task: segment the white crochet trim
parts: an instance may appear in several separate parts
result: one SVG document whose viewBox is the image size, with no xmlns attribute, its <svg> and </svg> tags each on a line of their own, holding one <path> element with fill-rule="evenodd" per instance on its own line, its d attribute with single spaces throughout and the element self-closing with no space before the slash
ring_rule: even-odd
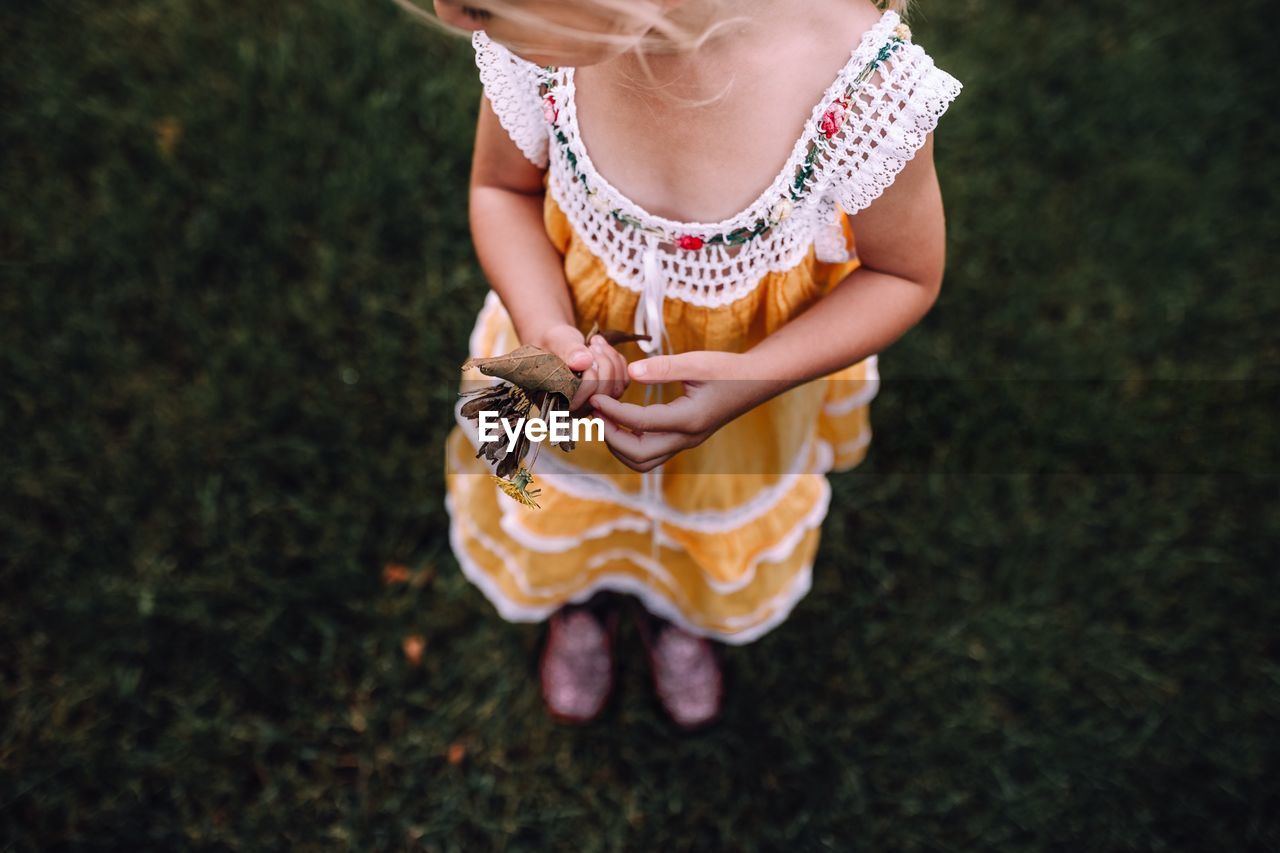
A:
<svg viewBox="0 0 1280 853">
<path fill-rule="evenodd" d="M 849 120 L 833 140 L 840 144 L 824 150 L 818 159 L 819 186 L 822 192 L 830 192 L 846 213 L 852 215 L 867 207 L 880 196 L 924 144 L 951 102 L 959 95 L 962 85 L 956 78 L 938 67 L 919 45 L 907 43 L 889 57 L 855 95 L 849 109 Z"/>
<path fill-rule="evenodd" d="M 814 167 L 797 201 L 791 203 L 788 195 L 812 143 L 821 132 L 821 119 L 890 40 L 901 18 L 889 9 L 863 36 L 847 62 L 815 107 L 785 166 L 767 190 L 739 214 L 717 223 L 680 222 L 649 213 L 621 193 L 596 170 L 582 139 L 576 111 L 574 67 L 544 69 L 513 56 L 511 62 L 521 69 L 521 86 L 537 75 L 550 76 L 557 96 L 558 124 L 573 158 L 595 193 L 589 195 L 563 148 L 551 136 L 553 128 L 543 115 L 545 141 L 555 150 L 549 157 L 548 189 L 582 240 L 603 262 L 610 277 L 631 291 L 646 293 L 645 282 L 656 283 L 663 296 L 706 307 L 724 306 L 749 294 L 767 272 L 786 272 L 802 260 L 811 245 L 819 261 L 837 264 L 851 260 L 840 219 L 840 207 L 849 215 L 867 206 L 889 185 L 914 154 L 962 86 L 956 79 L 937 67 L 923 49 L 909 42 L 900 44 L 870 77 L 859 83 L 849 103 L 847 125 L 815 156 Z M 751 230 L 758 220 L 769 219 L 783 200 L 791 205 L 788 216 L 765 232 L 737 245 L 707 244 L 696 250 L 679 250 L 674 241 L 683 235 L 706 239 L 741 228 Z M 541 110 L 536 86 L 533 97 L 520 99 L 508 123 L 526 127 Z M 614 208 L 662 236 L 626 225 L 607 215 Z M 657 271 L 646 271 L 646 259 Z"/>
<path fill-rule="evenodd" d="M 826 263 L 845 263 L 853 259 L 856 255 L 848 245 L 841 220 L 841 212 L 830 192 L 817 195 L 818 220 L 826 224 L 818 229 L 813 238 L 816 259 Z"/>
<path fill-rule="evenodd" d="M 547 169 L 549 158 L 549 127 L 543 115 L 541 100 L 538 93 L 540 73 L 537 66 L 511 53 L 505 46 L 491 40 L 483 30 L 475 30 L 472 37 L 472 45 L 484 92 L 501 124 L 526 157 L 539 168 Z"/>
</svg>

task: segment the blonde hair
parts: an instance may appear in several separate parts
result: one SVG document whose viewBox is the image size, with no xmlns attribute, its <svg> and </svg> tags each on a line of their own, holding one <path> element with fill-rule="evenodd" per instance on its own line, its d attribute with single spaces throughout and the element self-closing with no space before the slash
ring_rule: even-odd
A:
<svg viewBox="0 0 1280 853">
<path fill-rule="evenodd" d="M 645 25 L 645 32 L 638 42 L 633 36 L 587 31 L 549 21 L 524 9 L 520 0 L 480 0 L 476 5 L 503 16 L 536 32 L 568 36 L 585 42 L 611 45 L 624 44 L 634 47 L 638 61 L 650 85 L 657 88 L 652 70 L 644 58 L 648 54 L 694 51 L 711 39 L 716 32 L 737 22 L 750 22 L 750 18 L 740 15 L 724 16 L 725 9 L 734 7 L 735 0 L 699 0 L 704 5 L 713 7 L 710 24 L 700 31 L 677 23 L 654 3 L 631 0 L 564 0 L 585 12 L 592 12 L 604 18 L 615 16 L 618 21 Z M 408 0 L 391 0 L 421 22 L 454 36 L 470 39 L 471 31 L 448 24 Z M 896 11 L 905 20 L 912 0 L 874 0 L 879 9 Z M 704 106 L 718 101 L 728 91 L 727 87 L 720 95 L 699 101 L 670 97 L 689 106 Z"/>
</svg>

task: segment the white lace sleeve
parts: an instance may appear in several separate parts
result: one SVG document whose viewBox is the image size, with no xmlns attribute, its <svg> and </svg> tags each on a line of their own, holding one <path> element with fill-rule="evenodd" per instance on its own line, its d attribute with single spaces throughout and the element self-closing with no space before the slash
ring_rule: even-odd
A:
<svg viewBox="0 0 1280 853">
<path fill-rule="evenodd" d="M 548 130 L 539 93 L 540 79 L 538 66 L 513 54 L 504 46 L 490 39 L 483 30 L 475 30 L 472 37 L 475 59 L 485 94 L 500 122 L 514 142 L 532 163 L 541 168 L 547 168 L 549 143 Z"/>
<path fill-rule="evenodd" d="M 851 215 L 868 206 L 886 189 L 925 142 L 950 104 L 960 93 L 962 85 L 955 77 L 935 65 L 933 59 L 918 45 L 908 42 L 887 57 L 848 103 L 848 119 L 826 152 L 824 169 L 829 192 L 845 212 Z"/>
</svg>

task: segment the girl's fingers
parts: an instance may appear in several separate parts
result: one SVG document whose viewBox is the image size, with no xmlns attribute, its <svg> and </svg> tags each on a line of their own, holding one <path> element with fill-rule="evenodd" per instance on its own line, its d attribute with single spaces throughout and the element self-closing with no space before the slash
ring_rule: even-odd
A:
<svg viewBox="0 0 1280 853">
<path fill-rule="evenodd" d="M 616 364 L 609 358 L 607 353 L 603 350 L 598 335 L 592 339 L 590 346 L 597 363 L 597 370 L 599 381 L 597 388 L 597 393 L 606 394 L 611 394 L 616 380 Z"/>
<path fill-rule="evenodd" d="M 608 381 L 604 383 L 600 389 L 602 393 L 615 398 L 620 397 L 624 391 L 629 378 L 626 367 L 626 362 L 619 352 L 605 341 L 602 336 L 596 335 L 590 340 L 589 345 L 595 358 L 599 361 L 603 361 L 608 365 L 604 370 L 604 376 Z"/>
<path fill-rule="evenodd" d="M 595 360 L 592 365 L 586 368 L 582 374 L 578 390 L 570 402 L 569 408 L 570 412 L 576 412 L 588 402 L 593 394 L 600 393 L 600 384 L 598 378 L 598 366 L 600 359 L 592 353 Z"/>
<path fill-rule="evenodd" d="M 679 434 L 650 432 L 637 435 L 621 428 L 605 417 L 604 422 L 605 439 L 612 453 L 625 463 L 632 467 L 649 463 L 660 464 L 657 460 L 668 458 L 686 446 L 687 437 Z"/>
<path fill-rule="evenodd" d="M 664 463 L 675 455 L 675 453 L 668 453 L 641 466 L 640 466 L 638 470 L 643 473 L 653 469 Z"/>
<path fill-rule="evenodd" d="M 592 399 L 593 407 L 607 418 L 631 430 L 641 432 L 676 432 L 691 433 L 699 422 L 700 406 L 690 395 L 684 395 L 666 403 L 647 405 L 639 405 L 601 396 Z"/>
<path fill-rule="evenodd" d="M 582 371 L 587 369 L 591 366 L 594 356 L 586 347 L 579 345 L 563 359 L 570 368 L 572 370 Z"/>
<path fill-rule="evenodd" d="M 590 367 L 593 357 L 581 333 L 574 325 L 561 324 L 552 327 L 544 332 L 541 339 L 528 342 L 535 344 L 556 354 L 574 371 L 583 371 Z"/>
<path fill-rule="evenodd" d="M 579 388 L 570 404 L 570 411 L 577 411 L 587 403 L 593 395 L 602 395 L 616 399 L 622 396 L 631 383 L 627 368 L 627 361 L 618 351 L 606 342 L 602 336 L 596 335 L 588 343 L 587 350 L 593 360 L 591 364 L 583 369 Z"/>
<path fill-rule="evenodd" d="M 663 464 L 674 456 L 676 452 L 670 452 L 640 463 L 623 460 L 630 467 L 641 474 L 652 470 Z"/>
<path fill-rule="evenodd" d="M 717 359 L 727 353 L 698 351 L 692 352 L 679 352 L 675 355 L 663 356 L 653 356 L 637 361 L 632 361 L 629 371 L 632 379 L 646 384 L 668 382 L 697 382 L 704 379 L 717 379 L 714 366 L 723 363 Z M 723 379 L 728 377 L 717 377 Z"/>
<path fill-rule="evenodd" d="M 615 364 L 615 379 L 613 397 L 620 398 L 625 391 L 630 381 L 626 365 L 628 364 L 625 359 L 617 350 L 609 347 L 609 357 L 612 358 Z"/>
</svg>

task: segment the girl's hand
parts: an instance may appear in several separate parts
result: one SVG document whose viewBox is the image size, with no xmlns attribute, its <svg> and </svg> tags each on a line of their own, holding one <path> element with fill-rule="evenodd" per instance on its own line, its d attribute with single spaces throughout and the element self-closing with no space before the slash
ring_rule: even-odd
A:
<svg viewBox="0 0 1280 853">
<path fill-rule="evenodd" d="M 643 383 L 683 382 L 684 395 L 670 402 L 645 406 L 622 402 L 598 393 L 589 400 L 605 420 L 605 439 L 615 457 L 634 470 L 644 472 L 660 465 L 682 450 L 699 445 L 723 426 L 770 397 L 768 383 L 749 381 L 748 376 L 748 355 L 716 351 L 692 351 L 637 360 L 629 365 L 630 378 Z"/>
<path fill-rule="evenodd" d="M 599 335 L 594 336 L 591 342 L 584 341 L 583 333 L 573 325 L 561 324 L 547 329 L 534 344 L 557 355 L 573 370 L 582 373 L 579 389 L 569 404 L 569 411 L 574 414 L 594 395 L 618 398 L 623 394 L 630 383 L 626 367 L 627 363 L 622 355 Z"/>
</svg>

